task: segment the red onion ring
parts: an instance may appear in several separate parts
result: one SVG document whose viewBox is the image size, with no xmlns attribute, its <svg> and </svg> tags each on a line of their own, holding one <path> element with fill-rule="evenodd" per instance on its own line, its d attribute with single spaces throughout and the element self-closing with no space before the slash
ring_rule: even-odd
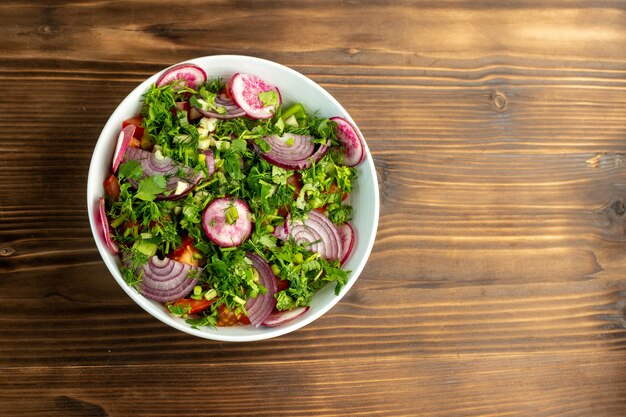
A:
<svg viewBox="0 0 626 417">
<path fill-rule="evenodd" d="M 274 236 L 284 241 L 291 236 L 298 244 L 304 246 L 312 252 L 319 253 L 322 258 L 329 260 L 335 260 L 344 255 L 342 239 L 336 226 L 323 214 L 314 210 L 308 213 L 307 219 L 301 220 L 291 221 L 291 216 L 288 215 L 285 223 L 274 229 Z"/>
<path fill-rule="evenodd" d="M 257 327 L 263 323 L 272 312 L 276 305 L 276 300 L 274 296 L 277 290 L 276 285 L 276 278 L 267 262 L 261 256 L 251 252 L 246 254 L 246 257 L 252 261 L 252 265 L 258 273 L 259 277 L 259 283 L 267 289 L 266 293 L 257 296 L 257 297 L 248 299 L 245 305 L 246 311 L 251 324 Z"/>
<path fill-rule="evenodd" d="M 327 141 L 324 145 L 319 145 L 316 151 L 311 154 L 290 154 L 282 149 L 279 151 L 272 148 L 270 143 L 270 151 L 266 153 L 262 151 L 255 143 L 251 143 L 256 153 L 268 162 L 281 168 L 291 170 L 302 170 L 311 167 L 313 163 L 318 161 L 325 155 L 328 150 L 330 145 Z M 308 147 L 303 149 L 307 151 Z"/>
<path fill-rule="evenodd" d="M 204 176 L 203 172 L 196 173 L 192 168 L 178 163 L 167 157 L 158 160 L 153 153 L 136 148 L 128 148 L 123 159 L 126 162 L 133 160 L 140 162 L 142 169 L 142 177 L 158 175 L 162 175 L 167 178 L 165 190 L 163 194 L 157 196 L 157 199 L 172 200 L 180 199 L 189 193 Z M 186 188 L 178 194 L 173 193 L 178 187 L 179 180 L 187 184 Z M 134 180 L 130 180 L 133 187 L 137 188 L 138 182 Z M 181 172 L 184 176 L 178 176 Z"/>
<path fill-rule="evenodd" d="M 224 95 L 220 93 L 216 98 L 214 102 L 217 107 L 223 107 L 226 109 L 226 113 L 222 114 L 212 110 L 205 110 L 200 107 L 196 106 L 192 107 L 205 117 L 223 119 L 230 119 L 238 117 L 241 117 L 246 115 L 245 111 L 242 109 L 235 103 Z"/>
<path fill-rule="evenodd" d="M 262 324 L 263 326 L 268 327 L 276 327 L 283 324 L 290 322 L 296 319 L 301 316 L 309 310 L 309 306 L 304 307 L 298 307 L 292 310 L 278 311 L 273 311 L 268 317 Z"/>
<path fill-rule="evenodd" d="M 141 294 L 148 298 L 161 302 L 172 302 L 189 294 L 197 283 L 203 268 L 194 267 L 190 265 L 181 263 L 168 258 L 161 260 L 156 256 L 152 256 L 143 268 L 143 274 L 141 286 Z M 196 271 L 193 278 L 189 277 L 191 271 Z"/>
</svg>

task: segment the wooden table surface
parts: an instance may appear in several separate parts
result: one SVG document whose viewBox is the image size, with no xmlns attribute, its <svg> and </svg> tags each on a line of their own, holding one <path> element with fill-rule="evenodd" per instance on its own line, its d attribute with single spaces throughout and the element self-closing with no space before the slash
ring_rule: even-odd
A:
<svg viewBox="0 0 626 417">
<path fill-rule="evenodd" d="M 626 409 L 626 3 L 622 1 L 307 1 L 73 1 L 3 0 L 0 9 L 0 416 L 525 416 L 625 416 Z M 120 101 L 143 79 L 167 66 L 186 59 L 213 54 L 245 54 L 269 59 L 294 68 L 322 85 L 343 104 L 362 129 L 372 152 L 381 185 L 381 216 L 377 239 L 367 266 L 349 294 L 319 320 L 294 333 L 264 342 L 233 344 L 201 340 L 169 328 L 136 306 L 109 274 L 93 242 L 86 211 L 86 180 L 91 154 L 103 124 Z"/>
</svg>

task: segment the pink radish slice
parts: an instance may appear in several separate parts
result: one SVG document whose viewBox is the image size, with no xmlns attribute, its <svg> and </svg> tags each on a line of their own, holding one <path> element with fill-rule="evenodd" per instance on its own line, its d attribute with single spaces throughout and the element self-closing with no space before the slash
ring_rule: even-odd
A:
<svg viewBox="0 0 626 417">
<path fill-rule="evenodd" d="M 135 132 L 136 128 L 134 125 L 128 125 L 123 128 L 118 137 L 117 143 L 112 162 L 112 167 L 113 173 L 116 173 L 131 140 Z"/>
<path fill-rule="evenodd" d="M 176 81 L 181 83 L 179 84 L 196 90 L 202 83 L 206 82 L 207 78 L 205 71 L 197 65 L 188 63 L 186 64 L 181 64 L 174 66 L 169 69 L 160 77 L 156 83 L 157 88 L 168 85 Z M 180 88 L 180 86 L 176 86 L 175 88 Z"/>
<path fill-rule="evenodd" d="M 99 198 L 99 214 L 100 220 L 103 230 L 103 234 L 105 243 L 110 250 L 117 254 L 119 252 L 119 248 L 117 244 L 111 239 L 108 221 L 106 214 L 105 203 L 104 197 Z"/>
<path fill-rule="evenodd" d="M 230 81 L 230 94 L 236 104 L 245 111 L 248 116 L 258 119 L 263 119 L 272 117 L 276 109 L 281 103 L 281 97 L 278 88 L 266 82 L 257 76 L 250 74 L 237 73 L 233 75 Z M 278 99 L 276 105 L 266 105 L 259 99 L 259 93 L 274 91 L 278 95 Z"/>
<path fill-rule="evenodd" d="M 340 255 L 341 259 L 340 263 L 344 264 L 351 254 L 354 247 L 355 239 L 355 229 L 347 222 L 337 228 L 342 244 L 342 249 Z"/>
<path fill-rule="evenodd" d="M 249 237 L 252 229 L 252 223 L 249 218 L 250 214 L 250 210 L 245 202 L 239 199 L 224 197 L 215 200 L 208 205 L 203 214 L 202 221 L 203 228 L 208 238 L 220 247 L 232 247 L 240 245 L 243 241 Z M 226 211 L 231 209 L 231 207 L 235 207 L 237 212 L 237 218 L 231 225 L 227 221 Z"/>
<path fill-rule="evenodd" d="M 294 320 L 301 316 L 309 310 L 309 306 L 304 307 L 298 307 L 292 310 L 278 311 L 273 311 L 268 317 L 262 324 L 263 326 L 268 327 L 276 327 Z"/>
<path fill-rule="evenodd" d="M 332 117 L 331 120 L 337 123 L 336 134 L 338 140 L 343 146 L 345 150 L 345 154 L 343 162 L 344 166 L 353 166 L 357 165 L 365 159 L 365 153 L 364 140 L 353 125 L 345 119 L 341 117 Z"/>
</svg>

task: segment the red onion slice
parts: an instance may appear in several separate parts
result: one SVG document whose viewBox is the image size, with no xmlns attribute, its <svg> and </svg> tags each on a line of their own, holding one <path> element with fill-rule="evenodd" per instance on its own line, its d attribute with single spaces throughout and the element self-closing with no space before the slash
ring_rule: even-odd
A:
<svg viewBox="0 0 626 417">
<path fill-rule="evenodd" d="M 340 259 L 344 249 L 340 234 L 335 225 L 323 214 L 314 210 L 309 212 L 307 220 L 301 220 L 291 221 L 291 215 L 288 216 L 285 223 L 277 227 L 274 231 L 274 236 L 284 241 L 291 236 L 298 244 L 304 246 L 312 252 L 319 253 L 322 258 L 329 260 L 333 260 Z"/>
<path fill-rule="evenodd" d="M 346 222 L 337 228 L 342 243 L 341 262 L 342 266 L 349 258 L 353 250 L 356 238 L 356 234 L 354 229 L 350 223 Z"/>
<path fill-rule="evenodd" d="M 214 154 L 212 150 L 207 150 L 203 152 L 205 156 L 205 161 L 207 168 L 208 175 L 212 177 L 215 172 L 215 159 Z"/>
<path fill-rule="evenodd" d="M 252 265 L 258 273 L 259 277 L 259 283 L 267 289 L 266 293 L 257 296 L 257 297 L 248 299 L 245 305 L 246 311 L 251 324 L 257 327 L 263 323 L 272 312 L 276 305 L 275 295 L 277 290 L 276 285 L 276 278 L 267 262 L 260 256 L 255 253 L 249 253 L 245 256 L 252 261 Z"/>
<path fill-rule="evenodd" d="M 293 137 L 299 137 L 298 141 L 311 142 L 308 144 L 301 144 L 295 145 L 295 138 L 294 141 L 294 149 L 290 149 L 286 142 L 265 138 L 270 145 L 270 152 L 262 152 L 257 145 L 253 143 L 254 150 L 264 159 L 268 162 L 281 168 L 291 170 L 302 170 L 311 167 L 313 163 L 319 161 L 326 153 L 329 148 L 329 142 L 319 146 L 313 153 L 314 145 L 310 136 L 302 136 L 287 134 Z M 312 150 L 309 146 L 313 145 Z"/>
<path fill-rule="evenodd" d="M 262 324 L 263 326 L 268 327 L 276 327 L 285 324 L 294 320 L 301 316 L 309 310 L 309 306 L 304 307 L 298 307 L 292 310 L 279 311 L 275 311 L 271 313 L 268 317 Z"/>
<path fill-rule="evenodd" d="M 197 98 L 199 106 L 194 106 L 193 108 L 202 115 L 209 118 L 228 119 L 245 116 L 247 113 L 233 102 L 220 101 L 219 103 L 217 99 L 215 101 L 216 106 L 220 107 L 224 107 L 226 109 L 226 113 L 222 114 L 217 112 L 213 110 L 207 109 L 202 108 L 203 99 Z"/>
<path fill-rule="evenodd" d="M 192 168 L 178 163 L 167 157 L 160 159 L 156 158 L 155 154 L 136 148 L 128 148 L 123 158 L 124 162 L 134 160 L 140 162 L 142 169 L 143 177 L 158 175 L 162 175 L 167 179 L 165 192 L 157 197 L 157 199 L 174 200 L 182 198 L 190 192 L 201 179 L 205 176 L 203 172 L 196 173 Z M 183 182 L 186 187 L 182 190 L 178 190 L 179 182 Z M 137 187 L 138 181 L 131 180 L 132 187 Z"/>
<path fill-rule="evenodd" d="M 157 256 L 153 256 L 143 268 L 143 274 L 141 286 L 141 294 L 148 298 L 161 302 L 169 302 L 177 300 L 189 294 L 197 283 L 203 269 L 178 262 L 168 258 L 161 260 Z M 193 277 L 189 276 L 193 271 Z"/>
</svg>

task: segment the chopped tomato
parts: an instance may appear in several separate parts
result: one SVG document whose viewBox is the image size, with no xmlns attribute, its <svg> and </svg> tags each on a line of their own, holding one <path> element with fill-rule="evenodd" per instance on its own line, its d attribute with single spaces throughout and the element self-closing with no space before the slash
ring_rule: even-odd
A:
<svg viewBox="0 0 626 417">
<path fill-rule="evenodd" d="M 122 122 L 122 128 L 123 128 L 129 125 L 133 125 L 137 128 L 136 129 L 133 136 L 137 138 L 141 138 L 144 134 L 144 129 L 142 126 L 142 117 L 141 115 L 137 115 L 133 117 L 126 120 Z"/>
<path fill-rule="evenodd" d="M 282 291 L 286 289 L 290 286 L 290 282 L 287 280 L 279 279 L 281 278 L 276 277 L 276 281 L 277 291 L 278 292 Z"/>
<path fill-rule="evenodd" d="M 182 307 L 186 309 L 188 314 L 193 314 L 197 313 L 206 309 L 218 299 L 216 298 L 209 300 L 204 299 L 198 300 L 187 298 L 183 298 L 178 300 L 174 304 L 174 306 Z"/>
<path fill-rule="evenodd" d="M 134 148 L 141 148 L 141 141 L 133 136 L 130 140 L 128 146 Z"/>
<path fill-rule="evenodd" d="M 290 211 L 289 212 L 289 207 L 281 207 L 280 209 L 279 207 L 277 214 L 285 218 L 289 215 Z"/>
<path fill-rule="evenodd" d="M 194 239 L 190 236 L 186 236 L 182 241 L 181 246 L 171 252 L 168 257 L 176 261 L 194 266 L 200 266 L 200 263 L 204 261 L 204 259 L 201 253 L 194 245 Z"/>
<path fill-rule="evenodd" d="M 339 188 L 336 183 L 333 182 L 330 186 L 327 192 L 323 192 L 326 194 L 333 194 L 338 192 Z M 327 205 L 323 205 L 323 206 L 316 208 L 315 210 L 323 214 L 325 214 L 326 213 Z M 348 195 L 347 193 L 343 193 L 342 196 L 342 201 L 344 201 L 347 199 Z"/>
<path fill-rule="evenodd" d="M 104 182 L 103 184 L 105 192 L 108 195 L 115 201 L 117 201 L 119 197 L 120 193 L 120 186 L 118 181 L 115 175 L 110 175 Z"/>
<path fill-rule="evenodd" d="M 328 193 L 332 194 L 337 192 L 339 189 L 339 188 L 336 183 L 333 182 L 329 188 Z M 347 199 L 348 195 L 347 193 L 343 193 L 342 196 L 342 201 L 344 201 Z"/>
<path fill-rule="evenodd" d="M 303 185 L 302 182 L 302 177 L 300 173 L 297 172 L 293 172 L 295 173 L 287 179 L 287 183 L 295 188 L 293 197 L 296 198 L 298 197 Z"/>
<path fill-rule="evenodd" d="M 228 83 L 226 83 L 224 89 L 221 91 L 227 98 L 232 99 L 230 91 L 230 84 Z"/>
<path fill-rule="evenodd" d="M 240 324 L 250 324 L 249 318 L 243 313 L 236 314 L 232 311 L 227 308 L 223 303 L 218 309 L 218 314 L 219 318 L 217 324 L 219 326 L 236 326 Z"/>
</svg>

